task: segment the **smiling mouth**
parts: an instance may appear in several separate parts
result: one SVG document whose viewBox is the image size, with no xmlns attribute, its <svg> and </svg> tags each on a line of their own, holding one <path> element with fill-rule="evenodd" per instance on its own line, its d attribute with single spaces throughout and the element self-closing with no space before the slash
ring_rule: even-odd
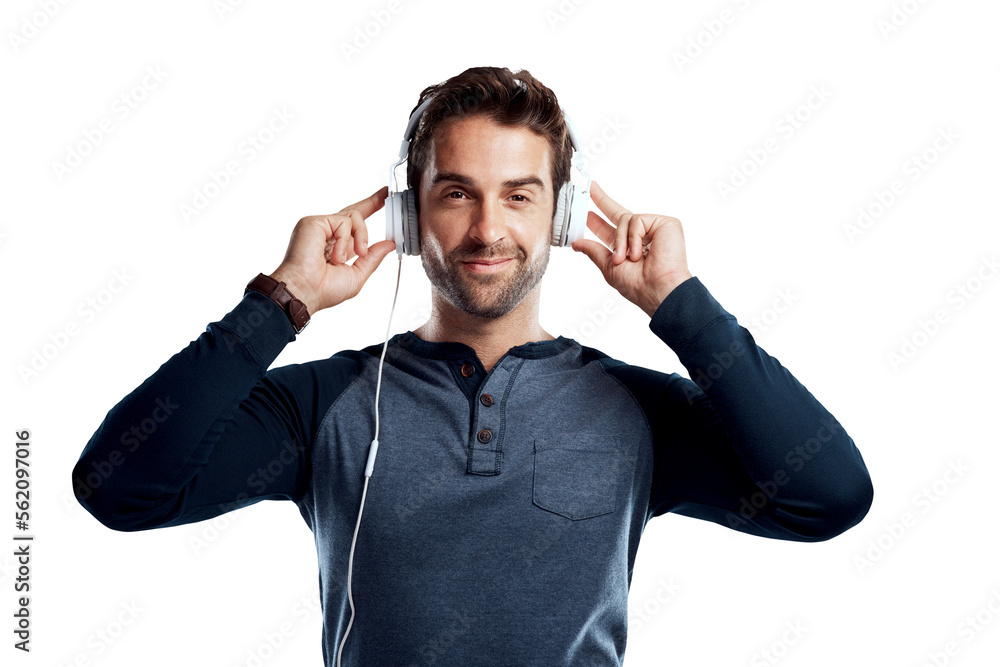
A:
<svg viewBox="0 0 1000 667">
<path fill-rule="evenodd" d="M 498 271 L 514 259 L 512 258 L 507 258 L 503 259 L 479 260 L 462 261 L 462 264 L 469 270 L 473 272 L 482 273 Z"/>
</svg>

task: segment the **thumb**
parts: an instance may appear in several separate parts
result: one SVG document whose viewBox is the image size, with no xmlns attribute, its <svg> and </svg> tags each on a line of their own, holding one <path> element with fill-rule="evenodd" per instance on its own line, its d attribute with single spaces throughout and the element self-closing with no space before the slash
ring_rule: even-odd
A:
<svg viewBox="0 0 1000 667">
<path fill-rule="evenodd" d="M 582 253 L 591 259 L 591 260 L 601 271 L 604 275 L 607 260 L 612 254 L 604 245 L 596 241 L 588 239 L 581 239 L 574 242 L 571 247 L 574 251 Z"/>
<path fill-rule="evenodd" d="M 386 256 L 395 249 L 395 243 L 390 240 L 384 240 L 373 244 L 368 247 L 368 252 L 363 256 L 357 257 L 352 266 L 360 270 L 362 274 L 362 282 L 366 281 Z"/>
</svg>

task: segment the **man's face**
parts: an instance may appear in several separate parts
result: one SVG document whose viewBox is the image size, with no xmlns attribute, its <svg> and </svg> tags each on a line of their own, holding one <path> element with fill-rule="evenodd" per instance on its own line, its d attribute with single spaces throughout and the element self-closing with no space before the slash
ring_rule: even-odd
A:
<svg viewBox="0 0 1000 667">
<path fill-rule="evenodd" d="M 470 315 L 492 318 L 502 316 L 518 305 L 539 282 L 548 264 L 554 195 L 551 180 L 550 148 L 546 139 L 523 127 L 503 127 L 481 116 L 447 120 L 435 130 L 427 166 L 421 180 L 419 222 L 422 264 L 433 286 L 455 307 Z"/>
</svg>

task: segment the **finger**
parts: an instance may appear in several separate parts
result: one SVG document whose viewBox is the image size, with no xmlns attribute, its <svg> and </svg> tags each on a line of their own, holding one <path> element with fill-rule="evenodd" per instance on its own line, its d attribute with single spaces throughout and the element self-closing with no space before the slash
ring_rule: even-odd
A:
<svg viewBox="0 0 1000 667">
<path fill-rule="evenodd" d="M 384 186 L 370 196 L 354 204 L 347 206 L 338 213 L 345 213 L 350 210 L 358 210 L 365 219 L 383 207 L 388 193 L 388 186 Z"/>
<path fill-rule="evenodd" d="M 621 263 L 626 258 L 626 236 L 628 229 L 628 223 L 631 213 L 617 202 L 608 196 L 601 186 L 596 181 L 592 181 L 591 188 L 592 199 L 599 208 L 615 226 L 614 242 L 610 244 L 612 249 L 613 256 L 612 260 L 616 265 Z"/>
<path fill-rule="evenodd" d="M 633 261 L 638 261 L 642 256 L 643 239 L 646 234 L 646 226 L 641 214 L 633 216 L 630 222 L 628 234 L 628 257 Z"/>
<path fill-rule="evenodd" d="M 594 211 L 588 211 L 587 226 L 606 246 L 611 247 L 614 242 L 615 228 Z"/>
<path fill-rule="evenodd" d="M 626 258 L 627 235 L 629 227 L 629 217 L 620 218 L 615 221 L 617 225 L 615 229 L 615 238 L 612 246 L 613 260 L 616 265 L 621 263 Z"/>
<path fill-rule="evenodd" d="M 368 240 L 367 225 L 363 223 L 355 228 L 355 239 L 353 252 L 360 256 L 367 254 Z"/>
<path fill-rule="evenodd" d="M 591 190 L 592 198 L 598 207 L 608 218 L 613 223 L 617 226 L 623 218 L 627 219 L 632 214 L 627 209 L 608 196 L 597 182 L 593 181 L 591 185 Z"/>
<path fill-rule="evenodd" d="M 337 223 L 336 216 L 320 215 L 316 216 L 306 216 L 297 223 L 293 232 L 286 260 L 290 255 L 295 255 L 301 260 L 313 252 L 316 247 L 324 247 L 328 260 L 334 245 L 333 237 Z"/>
<path fill-rule="evenodd" d="M 336 238 L 330 238 L 327 242 L 325 248 L 324 255 L 326 262 L 333 264 L 337 263 L 334 259 L 334 253 L 336 249 Z M 347 252 L 346 257 L 343 263 L 347 264 L 353 257 L 357 256 L 352 247 L 347 243 Z"/>
<path fill-rule="evenodd" d="M 351 232 L 354 238 L 353 246 L 358 256 L 362 255 L 367 244 L 367 226 L 362 216 L 361 212 L 356 209 L 352 209 L 345 212 L 345 215 L 350 217 L 352 228 Z"/>
<path fill-rule="evenodd" d="M 347 247 L 350 243 L 352 227 L 352 221 L 350 216 L 337 216 L 337 220 L 333 223 L 334 227 L 333 236 L 334 246 L 332 254 L 335 263 L 346 263 L 347 259 Z"/>
</svg>

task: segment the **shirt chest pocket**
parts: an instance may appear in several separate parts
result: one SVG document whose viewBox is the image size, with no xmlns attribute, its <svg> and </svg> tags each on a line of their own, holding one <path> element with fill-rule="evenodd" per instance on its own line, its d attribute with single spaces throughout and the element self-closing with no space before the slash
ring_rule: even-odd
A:
<svg viewBox="0 0 1000 667">
<path fill-rule="evenodd" d="M 533 505 L 573 520 L 588 519 L 613 512 L 619 504 L 619 494 L 624 498 L 628 490 L 622 488 L 623 477 L 632 470 L 632 459 L 621 445 L 618 436 L 594 434 L 567 434 L 558 438 L 536 439 L 534 443 L 534 463 L 532 497 Z"/>
</svg>

